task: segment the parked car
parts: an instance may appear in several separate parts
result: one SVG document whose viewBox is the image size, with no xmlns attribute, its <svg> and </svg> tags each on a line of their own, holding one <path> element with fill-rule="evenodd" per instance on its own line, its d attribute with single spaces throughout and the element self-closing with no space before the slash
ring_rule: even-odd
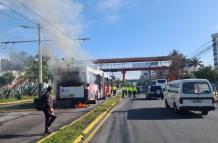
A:
<svg viewBox="0 0 218 143">
<path fill-rule="evenodd" d="M 203 115 L 207 115 L 208 111 L 215 110 L 215 101 L 213 93 L 212 87 L 209 81 L 205 79 L 186 79 L 182 80 L 178 80 L 172 81 L 167 84 L 167 89 L 165 93 L 165 105 L 167 109 L 173 108 L 176 113 L 178 113 L 181 111 L 186 110 L 201 111 L 202 116 Z"/>
<path fill-rule="evenodd" d="M 161 87 L 162 86 L 159 86 L 153 85 L 149 87 L 148 93 L 146 98 L 148 99 L 155 98 L 161 98 L 163 101 L 164 97 L 163 91 Z"/>
</svg>

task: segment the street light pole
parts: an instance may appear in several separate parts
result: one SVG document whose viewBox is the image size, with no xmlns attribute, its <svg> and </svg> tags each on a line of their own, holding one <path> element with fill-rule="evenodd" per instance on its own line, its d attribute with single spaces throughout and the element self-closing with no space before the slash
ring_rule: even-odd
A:
<svg viewBox="0 0 218 143">
<path fill-rule="evenodd" d="M 41 37 L 41 29 L 40 24 L 36 25 L 38 26 L 38 55 L 39 69 L 39 97 L 42 96 L 42 87 L 43 83 L 42 78 L 42 52 Z"/>
</svg>

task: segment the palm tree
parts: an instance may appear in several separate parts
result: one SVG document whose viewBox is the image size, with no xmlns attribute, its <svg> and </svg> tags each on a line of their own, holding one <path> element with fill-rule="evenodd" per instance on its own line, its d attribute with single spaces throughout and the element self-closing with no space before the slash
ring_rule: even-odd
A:
<svg viewBox="0 0 218 143">
<path fill-rule="evenodd" d="M 180 54 L 180 52 L 178 50 L 174 49 L 173 50 L 173 51 L 169 53 L 169 56 L 175 56 Z"/>
<path fill-rule="evenodd" d="M 172 62 L 170 66 L 169 72 L 169 76 L 172 77 L 176 78 L 174 79 L 178 79 L 183 75 L 184 71 L 184 68 L 187 67 L 187 59 L 185 55 L 181 53 L 177 50 L 174 49 L 173 51 L 169 53 L 169 56 L 171 56 L 171 62 Z"/>
<path fill-rule="evenodd" d="M 200 58 L 194 57 L 193 57 L 190 62 L 190 65 L 194 67 L 195 67 L 203 65 L 202 64 L 201 65 L 202 61 L 200 61 Z"/>
<path fill-rule="evenodd" d="M 200 67 L 204 65 L 200 64 L 203 62 L 199 60 L 201 59 L 197 57 L 192 57 L 194 58 L 190 59 L 189 63 L 189 67 L 193 67 L 196 72 L 198 66 L 200 66 Z"/>
</svg>

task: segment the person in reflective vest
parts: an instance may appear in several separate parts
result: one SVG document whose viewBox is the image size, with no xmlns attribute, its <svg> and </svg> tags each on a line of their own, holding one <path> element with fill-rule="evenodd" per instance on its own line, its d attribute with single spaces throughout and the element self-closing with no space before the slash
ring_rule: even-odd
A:
<svg viewBox="0 0 218 143">
<path fill-rule="evenodd" d="M 133 98 L 136 98 L 137 89 L 134 85 L 133 90 Z"/>
<path fill-rule="evenodd" d="M 115 97 L 117 88 L 116 86 L 113 86 L 113 94 Z"/>
<path fill-rule="evenodd" d="M 132 87 L 130 85 L 128 88 L 128 97 L 131 98 L 132 94 Z"/>
</svg>

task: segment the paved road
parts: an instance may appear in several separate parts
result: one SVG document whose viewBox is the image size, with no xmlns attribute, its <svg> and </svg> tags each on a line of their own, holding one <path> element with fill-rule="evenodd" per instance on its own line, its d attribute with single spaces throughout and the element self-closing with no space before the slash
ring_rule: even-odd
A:
<svg viewBox="0 0 218 143">
<path fill-rule="evenodd" d="M 99 130 L 92 139 L 90 143 L 218 143 L 218 110 L 211 112 L 206 116 L 203 117 L 198 113 L 189 112 L 181 115 L 177 115 L 171 111 L 164 108 L 164 101 L 158 100 L 152 100 L 148 101 L 144 100 L 141 96 L 138 96 L 136 100 L 131 100 L 125 99 L 117 106 L 108 119 Z"/>
<path fill-rule="evenodd" d="M 23 111 L 21 112 L 0 113 L 0 143 L 32 143 L 43 137 L 44 127 L 44 115 L 42 112 L 36 111 Z M 89 107 L 81 109 L 57 109 L 56 111 L 57 119 L 52 126 L 54 130 L 56 130 L 66 124 L 70 123 L 74 120 L 80 117 L 95 107 L 96 105 L 93 104 L 89 106 Z M 103 101 L 99 101 L 100 104 Z"/>
</svg>

